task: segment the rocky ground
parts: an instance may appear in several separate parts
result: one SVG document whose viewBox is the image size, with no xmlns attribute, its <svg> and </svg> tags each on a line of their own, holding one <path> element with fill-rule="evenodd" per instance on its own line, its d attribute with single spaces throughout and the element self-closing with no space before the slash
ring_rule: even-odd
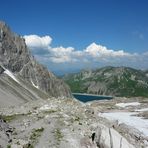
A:
<svg viewBox="0 0 148 148">
<path fill-rule="evenodd" d="M 90 102 L 85 104 L 73 99 L 50 98 L 47 100 L 40 100 L 29 102 L 20 106 L 16 107 L 2 108 L 0 110 L 0 147 L 5 148 L 34 148 L 32 147 L 41 148 L 105 148 L 143 148 L 148 147 L 148 141 L 146 133 L 142 133 L 140 130 L 135 128 L 116 119 L 112 120 L 105 115 L 105 113 L 130 112 L 136 112 L 137 114 L 133 116 L 138 118 L 142 118 L 147 122 L 148 115 L 147 113 L 148 103 L 147 99 L 134 98 L 129 100 L 130 99 L 120 98 L 111 100 L 97 101 Z M 130 101 L 135 103 L 129 104 L 125 104 Z M 148 129 L 148 125 L 144 128 Z M 118 104 L 121 103 L 121 99 L 123 104 Z"/>
</svg>

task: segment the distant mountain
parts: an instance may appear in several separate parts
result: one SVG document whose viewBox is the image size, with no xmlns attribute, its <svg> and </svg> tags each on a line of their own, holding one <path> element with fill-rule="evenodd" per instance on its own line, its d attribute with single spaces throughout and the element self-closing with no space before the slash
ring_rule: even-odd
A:
<svg viewBox="0 0 148 148">
<path fill-rule="evenodd" d="M 65 82 L 69 85 L 72 91 L 73 92 L 77 92 L 86 93 L 103 95 L 122 96 L 128 97 L 135 96 L 141 96 L 148 97 L 148 72 L 134 69 L 133 68 L 125 67 L 105 67 L 92 71 L 93 70 L 86 71 L 82 71 L 79 73 L 65 75 L 63 78 Z"/>
<path fill-rule="evenodd" d="M 144 71 L 146 76 L 148 77 L 148 70 L 147 70 L 145 71 Z"/>
<path fill-rule="evenodd" d="M 12 32 L 8 26 L 3 22 L 0 22 L 0 103 L 1 105 L 8 104 L 16 104 L 22 102 L 22 100 L 31 100 L 37 98 L 49 98 L 46 96 L 53 97 L 71 97 L 71 92 L 68 86 L 61 80 L 55 77 L 52 73 L 47 70 L 47 68 L 37 62 L 31 54 L 25 43 L 25 42 L 24 38 Z"/>
</svg>

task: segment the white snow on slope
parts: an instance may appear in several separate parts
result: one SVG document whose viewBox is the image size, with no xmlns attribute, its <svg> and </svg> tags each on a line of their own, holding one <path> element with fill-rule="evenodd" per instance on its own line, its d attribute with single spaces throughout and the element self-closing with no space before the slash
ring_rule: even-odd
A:
<svg viewBox="0 0 148 148">
<path fill-rule="evenodd" d="M 148 111 L 148 108 L 144 108 L 142 109 L 134 110 L 137 112 L 141 112 Z"/>
<path fill-rule="evenodd" d="M 47 110 L 51 108 L 48 104 L 43 105 L 45 106 L 40 107 L 40 110 Z"/>
<path fill-rule="evenodd" d="M 41 105 L 40 110 L 46 110 L 53 109 L 57 108 L 57 106 L 53 104 L 47 105 L 49 104 L 46 104 L 42 106 Z"/>
<path fill-rule="evenodd" d="M 39 87 L 33 83 L 32 79 L 31 81 L 32 85 L 38 89 Z"/>
<path fill-rule="evenodd" d="M 145 135 L 148 136 L 148 120 L 146 119 L 142 119 L 141 117 L 131 116 L 137 114 L 134 112 L 113 112 L 111 113 L 102 113 L 98 115 L 105 118 L 106 118 L 110 120 L 118 120 L 120 125 L 120 123 L 124 123 L 135 128 L 136 129 L 137 129 Z"/>
<path fill-rule="evenodd" d="M 13 73 L 6 69 L 5 69 L 4 73 L 8 75 L 10 77 L 15 81 L 18 83 L 20 83 L 16 78 Z"/>
<path fill-rule="evenodd" d="M 122 108 L 129 106 L 137 106 L 141 104 L 138 102 L 132 102 L 130 103 L 117 103 L 116 106 L 120 107 L 124 107 Z"/>
</svg>

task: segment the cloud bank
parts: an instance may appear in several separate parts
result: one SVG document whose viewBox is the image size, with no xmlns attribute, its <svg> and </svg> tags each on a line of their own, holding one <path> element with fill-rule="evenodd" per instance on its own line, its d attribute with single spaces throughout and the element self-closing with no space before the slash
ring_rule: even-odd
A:
<svg viewBox="0 0 148 148">
<path fill-rule="evenodd" d="M 44 48 L 42 49 L 47 49 L 51 43 L 52 42 L 52 38 L 49 36 L 45 36 L 41 37 L 37 35 L 26 35 L 24 36 L 25 40 L 25 41 L 27 45 L 30 49 L 36 49 L 36 48 L 41 49 Z"/>
<path fill-rule="evenodd" d="M 136 68 L 147 69 L 148 67 L 148 52 L 142 53 L 143 54 L 125 52 L 124 50 L 118 50 L 108 49 L 107 47 L 94 43 L 92 43 L 84 49 L 80 50 L 76 50 L 75 48 L 71 47 L 65 47 L 61 46 L 57 47 L 51 47 L 52 39 L 50 36 L 41 36 L 43 37 L 36 35 L 25 35 L 24 37 L 27 45 L 32 51 L 37 59 L 48 66 L 51 70 L 56 72 L 61 71 L 65 72 L 69 71 L 69 72 L 81 69 L 91 68 L 95 68 L 108 65 L 113 66 L 128 66 Z"/>
</svg>

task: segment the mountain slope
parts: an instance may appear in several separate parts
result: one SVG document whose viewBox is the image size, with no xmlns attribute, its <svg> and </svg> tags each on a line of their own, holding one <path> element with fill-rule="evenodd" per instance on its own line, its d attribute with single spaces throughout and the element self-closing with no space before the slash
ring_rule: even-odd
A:
<svg viewBox="0 0 148 148">
<path fill-rule="evenodd" d="M 146 69 L 145 74 L 148 78 L 148 70 L 147 71 Z"/>
<path fill-rule="evenodd" d="M 0 22 L 0 101 L 4 102 L 4 98 L 20 98 L 14 103 L 12 100 L 12 104 L 17 104 L 17 101 L 21 102 L 22 98 L 27 98 L 27 100 L 31 100 L 36 98 L 41 98 L 45 95 L 47 99 L 47 96 L 52 97 L 71 97 L 71 93 L 69 87 L 61 80 L 55 77 L 52 73 L 47 70 L 47 68 L 37 62 L 31 54 L 25 43 L 24 39 L 18 35 L 12 32 L 8 26 L 3 22 Z M 18 80 L 18 82 L 15 82 L 13 78 L 19 79 Z M 9 101 L 5 101 L 5 103 L 10 104 Z M 10 96 L 9 97 L 5 94 L 10 94 Z M 5 86 L 5 90 L 4 88 L 3 86 Z M 22 95 L 24 92 L 24 96 Z M 5 92 L 10 92 L 8 93 Z M 16 92 L 15 94 L 13 93 Z M 17 97 L 16 96 L 17 93 Z"/>
<path fill-rule="evenodd" d="M 126 67 L 106 67 L 92 71 L 82 71 L 79 73 L 75 74 L 65 75 L 63 79 L 68 83 L 71 88 L 72 92 L 76 92 L 89 93 L 103 95 L 123 96 L 131 97 L 132 96 L 148 96 L 148 78 L 144 72 L 142 71 Z"/>
<path fill-rule="evenodd" d="M 50 96 L 46 93 L 45 93 L 31 85 L 31 84 L 25 81 L 20 77 L 15 77 L 17 76 L 8 70 L 6 68 L 0 75 L 0 107 L 4 107 L 17 105 L 31 101 L 41 99 L 46 99 Z M 2 69 L 1 65 L 0 68 Z"/>
</svg>

